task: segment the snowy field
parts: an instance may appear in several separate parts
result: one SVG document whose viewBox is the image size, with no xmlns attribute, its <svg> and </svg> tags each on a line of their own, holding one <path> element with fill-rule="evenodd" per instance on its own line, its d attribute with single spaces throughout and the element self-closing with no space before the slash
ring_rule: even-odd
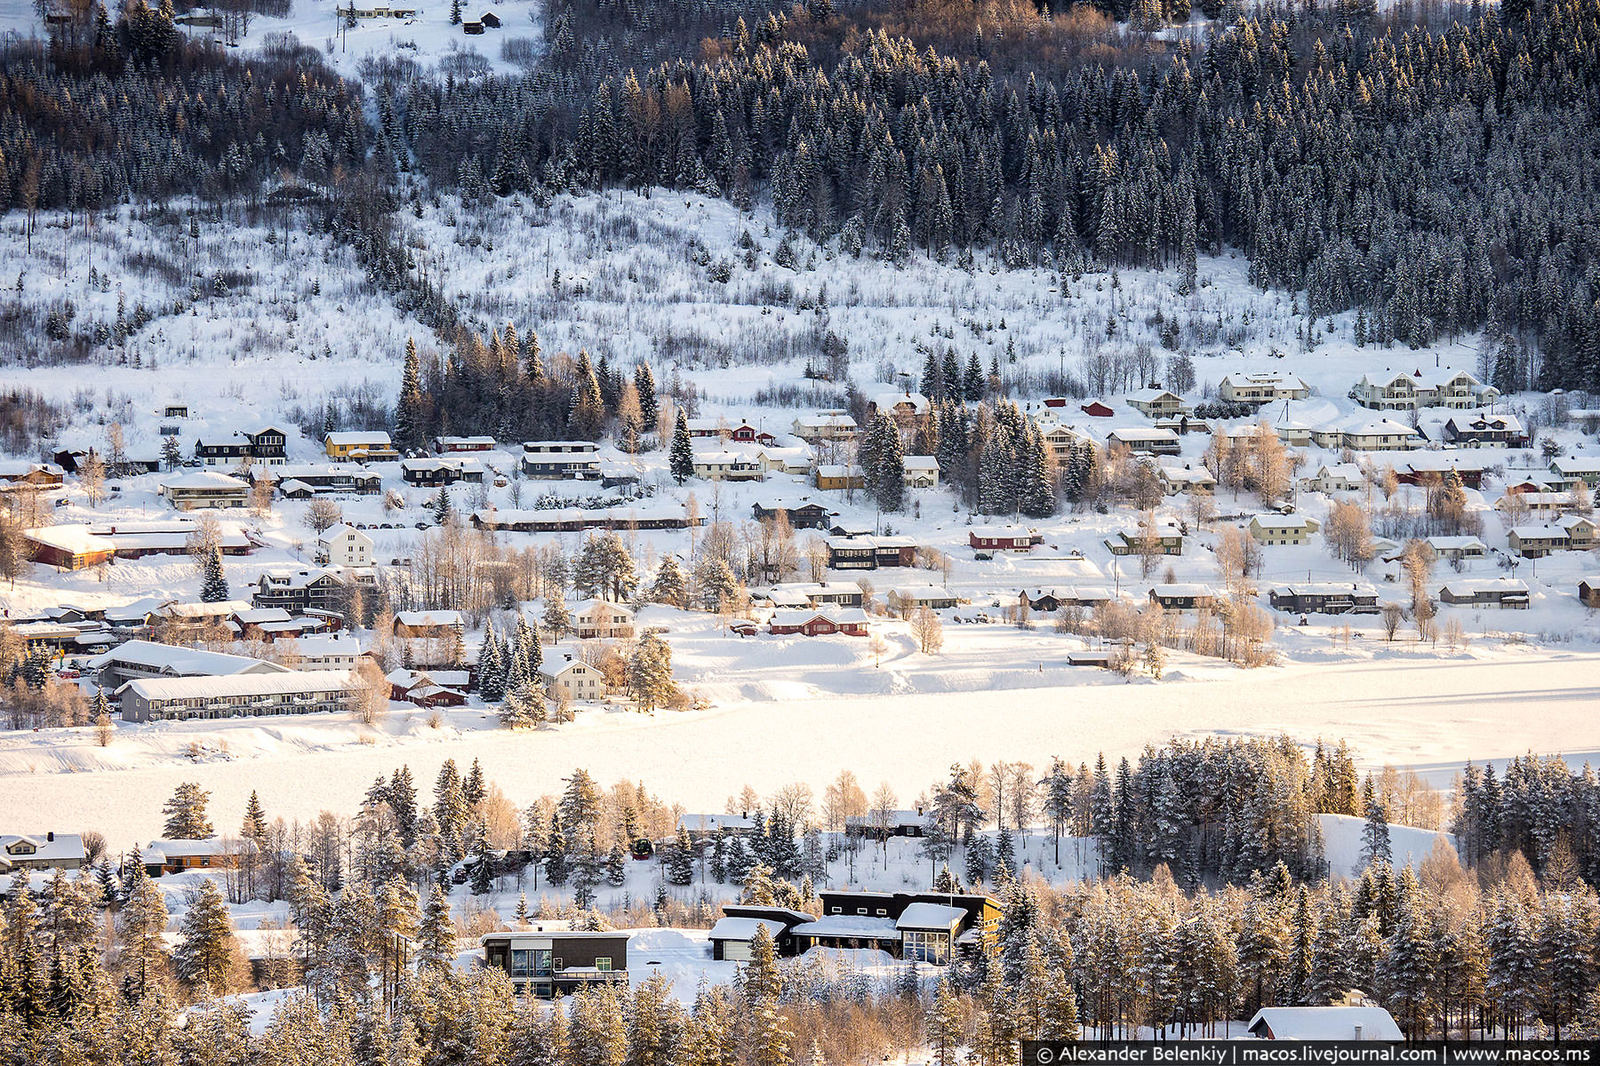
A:
<svg viewBox="0 0 1600 1066">
<path fill-rule="evenodd" d="M 1600 749 L 1600 666 L 1594 656 L 1531 651 L 1479 660 L 1292 667 L 1227 673 L 1225 680 L 973 690 L 944 698 L 889 694 L 731 702 L 704 711 L 642 715 L 627 710 L 586 710 L 575 723 L 536 733 L 506 733 L 484 709 L 444 712 L 438 729 L 428 725 L 426 711 L 393 711 L 377 732 L 335 718 L 125 727 L 110 748 L 95 748 L 91 731 L 0 736 L 0 824 L 32 824 L 46 811 L 55 824 L 103 831 L 111 841 L 159 836 L 161 804 L 178 782 L 193 780 L 212 791 L 217 824 L 234 825 L 252 788 L 275 815 L 307 819 L 326 809 L 343 814 L 355 809 L 372 779 L 408 762 L 419 781 L 431 781 L 445 757 L 464 765 L 476 758 L 518 804 L 561 789 L 561 779 L 580 765 L 601 781 L 642 780 L 665 799 L 691 809 L 718 810 L 747 783 L 763 794 L 797 780 L 819 789 L 847 768 L 870 789 L 885 780 L 908 805 L 958 761 L 1020 759 L 1044 768 L 1052 756 L 1092 763 L 1098 750 L 1115 759 L 1172 736 L 1288 734 L 1304 742 L 1348 740 L 1368 765 L 1419 765 L 1440 769 L 1441 786 L 1466 759 L 1506 758 L 1528 751 L 1570 753 L 1576 760 Z"/>
</svg>

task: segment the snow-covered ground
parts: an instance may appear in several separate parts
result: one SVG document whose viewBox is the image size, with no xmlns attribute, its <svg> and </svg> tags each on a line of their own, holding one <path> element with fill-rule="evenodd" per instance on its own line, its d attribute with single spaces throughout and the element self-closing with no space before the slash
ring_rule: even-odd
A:
<svg viewBox="0 0 1600 1066">
<path fill-rule="evenodd" d="M 197 778 L 232 808 L 255 786 L 282 793 L 268 804 L 289 816 L 347 809 L 374 774 L 408 760 L 427 775 L 443 757 L 481 758 L 494 775 L 528 797 L 550 790 L 575 765 L 608 779 L 642 777 L 678 803 L 715 807 L 747 781 L 762 791 L 795 779 L 819 786 L 845 767 L 912 800 L 955 758 L 1074 759 L 1129 753 L 1166 736 L 1232 733 L 1350 740 L 1367 762 L 1436 765 L 1443 780 L 1462 759 L 1600 749 L 1593 721 L 1598 635 L 1573 591 L 1591 559 L 1572 552 L 1518 567 L 1535 592 L 1529 612 L 1442 610 L 1464 630 L 1466 646 L 1385 640 L 1376 619 L 1298 621 L 1277 615 L 1278 666 L 1256 672 L 1174 651 L 1162 682 L 1121 683 L 1108 674 L 1063 665 L 1081 642 L 1042 623 L 1027 631 L 996 622 L 1021 588 L 1102 584 L 1140 598 L 1159 580 L 1217 582 L 1211 549 L 1228 516 L 1191 536 L 1185 552 L 1141 578 L 1137 560 L 1111 557 L 1101 541 L 1136 522 L 1132 512 L 1064 513 L 1034 524 L 1045 542 L 1028 555 L 979 561 L 965 545 L 974 520 L 945 489 L 913 492 L 908 513 L 879 516 L 862 494 L 821 493 L 791 475 L 743 485 L 672 484 L 661 451 L 635 460 L 655 502 L 695 503 L 708 518 L 743 522 L 755 501 L 810 496 L 856 527 L 907 533 L 950 557 L 949 588 L 966 602 L 947 616 L 942 654 L 922 656 L 903 622 L 877 620 L 882 649 L 867 641 L 729 636 L 712 617 L 651 608 L 642 621 L 667 627 L 678 680 L 710 703 L 708 710 L 644 717 L 620 708 L 585 710 L 573 725 L 507 736 L 483 707 L 431 715 L 397 708 L 376 731 L 337 719 L 122 727 L 108 749 L 85 733 L 0 736 L 0 824 L 48 811 L 56 824 L 152 837 L 160 801 L 178 779 Z M 999 362 L 1037 412 L 1039 374 L 1093 374 L 1098 355 L 1124 359 L 1173 321 L 1196 358 L 1199 397 L 1231 370 L 1292 370 L 1314 387 L 1294 416 L 1315 420 L 1353 412 L 1344 392 L 1364 369 L 1476 363 L 1475 340 L 1427 352 L 1356 348 L 1343 318 L 1309 353 L 1300 350 L 1291 294 L 1252 289 L 1237 257 L 1205 260 L 1196 293 L 1179 295 L 1170 275 L 1129 271 L 1063 280 L 1049 272 L 919 261 L 903 271 L 794 240 L 795 268 L 777 265 L 780 238 L 766 213 L 743 214 L 726 202 L 659 192 L 559 198 L 548 210 L 503 205 L 463 211 L 448 198 L 403 222 L 438 285 L 457 294 L 469 319 L 537 328 L 549 356 L 585 346 L 621 365 L 648 356 L 665 386 L 675 374 L 702 392 L 698 413 L 785 432 L 802 405 L 756 402 L 760 389 L 796 385 L 824 332 L 846 338 L 854 377 L 868 388 L 920 373 L 922 342 Z M 156 316 L 87 376 L 81 366 L 9 367 L 4 381 L 37 389 L 73 410 L 55 446 L 102 444 L 108 421 L 123 425 L 131 454 L 155 452 L 162 404 L 179 397 L 192 407 L 180 441 L 276 420 L 290 431 L 290 461 L 318 461 L 320 449 L 284 417 L 334 403 L 391 403 L 405 337 L 434 341 L 369 287 L 351 256 L 322 237 L 204 220 L 191 238 L 185 213 L 140 219 L 124 209 L 90 230 L 44 224 L 19 302 L 32 306 L 73 299 L 79 323 L 114 322 L 119 288 Z M 13 618 L 55 604 L 115 605 L 148 595 L 195 596 L 196 568 L 179 556 L 63 575 L 37 565 L 0 595 Z M 235 591 L 263 572 L 307 563 L 306 504 L 279 502 L 267 518 L 246 518 L 266 547 L 225 564 Z M 371 528 L 380 562 L 410 555 L 429 490 L 401 488 L 407 507 L 389 514 L 379 496 L 345 500 L 345 519 Z M 94 508 L 70 485 L 58 522 L 171 517 L 152 475 L 123 481 L 116 497 Z M 1316 537 L 1306 546 L 1268 548 L 1258 588 L 1289 580 L 1350 580 Z M 458 508 L 529 506 L 545 484 L 454 490 Z M 644 572 L 665 552 L 690 553 L 686 533 L 630 535 Z M 1530 453 L 1511 453 L 1470 506 L 1486 509 L 1502 480 L 1543 464 Z M 946 580 L 940 571 L 872 572 L 878 602 L 893 585 Z M 0 257 L 23 254 L 21 218 L 0 218 Z M 1366 574 L 1388 600 L 1404 599 L 1391 568 L 1375 563 Z M 501 535 L 506 543 L 580 545 L 581 536 Z M 1215 506 L 1223 516 L 1249 515 L 1257 505 L 1222 493 Z M 1147 424 L 1110 391 L 1117 426 Z M 1320 519 L 1331 501 L 1301 492 L 1298 510 Z M 1563 450 L 1589 455 L 1594 442 L 1562 430 Z M 733 264 L 728 283 L 707 282 L 705 262 Z M 1499 516 L 1486 512 L 1485 540 L 1504 546 Z M 1191 434 L 1181 459 L 1197 463 L 1207 438 Z M 1502 574 L 1494 559 L 1469 564 L 1468 577 Z M 1307 448 L 1303 474 L 1338 456 Z M 514 453 L 485 455 L 491 470 L 510 472 Z M 213 279 L 243 262 L 250 271 L 219 289 Z M 184 265 L 176 271 L 147 269 L 153 253 Z M 1171 497 L 1161 515 L 1188 518 L 1182 497 Z M 377 465 L 387 485 L 401 486 L 396 464 Z"/>
</svg>

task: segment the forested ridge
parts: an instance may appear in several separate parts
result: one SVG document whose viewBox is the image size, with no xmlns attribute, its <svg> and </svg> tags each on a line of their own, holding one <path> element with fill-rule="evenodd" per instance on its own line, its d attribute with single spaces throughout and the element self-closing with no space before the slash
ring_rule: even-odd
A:
<svg viewBox="0 0 1600 1066">
<path fill-rule="evenodd" d="M 189 41 L 174 24 L 170 0 L 154 10 L 137 0 L 113 19 L 103 4 L 86 13 L 89 24 L 60 29 L 47 48 L 28 40 L 0 48 L 0 206 L 83 210 L 125 200 L 147 200 L 187 194 L 218 197 L 255 191 L 265 180 L 298 173 L 308 181 L 328 182 L 338 170 L 365 166 L 368 136 L 358 87 L 325 69 L 315 51 L 285 42 L 248 61 L 229 56 L 215 43 Z"/>
<path fill-rule="evenodd" d="M 1494 8 L 1447 7 L 1450 20 L 1378 13 L 1356 2 L 1217 18 L 1202 39 L 1151 33 L 1178 5 L 1136 4 L 1120 27 L 1088 7 L 1053 14 L 1001 3 L 953 8 L 939 0 L 833 7 L 822 0 L 781 12 L 735 0 L 649 5 L 611 0 L 551 5 L 546 61 L 524 77 L 437 77 L 401 59 L 370 66 L 376 128 L 365 126 L 359 91 L 289 39 L 246 61 L 178 34 L 169 9 L 94 10 L 45 46 L 13 43 L 0 57 L 0 202 L 23 208 L 81 208 L 176 194 L 251 195 L 286 178 L 360 200 L 340 215 L 375 233 L 412 174 L 471 199 L 617 186 L 690 188 L 772 205 L 781 224 L 854 253 L 900 259 L 917 249 L 967 262 L 974 251 L 994 252 L 1007 266 L 1049 265 L 1070 281 L 1083 269 L 1120 265 L 1170 268 L 1195 285 L 1198 254 L 1236 247 L 1249 255 L 1256 283 L 1302 290 L 1307 320 L 1358 308 L 1357 341 L 1419 346 L 1487 327 L 1500 388 L 1600 387 L 1597 163 L 1600 157 L 1600 0 L 1563 0 Z M 373 277 L 395 288 L 414 264 L 373 257 Z"/>
<path fill-rule="evenodd" d="M 717 191 L 743 201 L 771 194 L 779 221 L 817 237 L 896 258 L 918 247 L 940 255 L 988 247 L 1013 266 L 1043 261 L 1073 272 L 1090 263 L 1177 267 L 1192 282 L 1196 253 L 1237 246 L 1248 254 L 1258 283 L 1304 289 L 1310 316 L 1363 307 L 1357 340 L 1421 345 L 1484 326 L 1538 341 L 1543 367 L 1505 359 L 1495 375 L 1509 388 L 1600 385 L 1595 162 L 1600 159 L 1600 5 L 1593 0 L 1556 0 L 1515 17 L 1493 12 L 1440 33 L 1300 13 L 1241 20 L 1148 66 L 1072 63 L 1002 79 L 979 54 L 954 57 L 881 32 L 869 32 L 826 68 L 797 37 L 811 15 L 801 11 L 738 28 L 703 61 L 677 61 L 601 79 L 588 101 L 573 102 L 574 81 L 554 70 L 513 83 L 408 81 L 393 130 L 431 177 L 475 196 L 536 187 L 668 186 Z"/>
</svg>

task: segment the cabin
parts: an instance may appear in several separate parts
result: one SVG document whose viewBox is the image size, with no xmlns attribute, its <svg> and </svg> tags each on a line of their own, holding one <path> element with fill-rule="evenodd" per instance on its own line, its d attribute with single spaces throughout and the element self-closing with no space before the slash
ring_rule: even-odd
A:
<svg viewBox="0 0 1600 1066">
<path fill-rule="evenodd" d="M 392 701 L 409 703 L 421 708 L 448 707 L 462 706 L 466 701 L 467 671 L 449 671 L 429 672 L 402 668 L 390 672 L 385 679 L 390 687 L 390 697 Z M 446 673 L 460 675 L 460 677 L 444 677 Z"/>
<path fill-rule="evenodd" d="M 1129 393 L 1125 398 L 1129 406 L 1140 413 L 1152 419 L 1167 419 L 1178 418 L 1188 413 L 1189 409 L 1182 397 L 1175 393 L 1156 386 Z"/>
<path fill-rule="evenodd" d="M 820 504 L 816 503 L 787 503 L 771 501 L 764 503 L 758 502 L 753 505 L 753 516 L 758 521 L 777 520 L 780 516 L 787 519 L 792 529 L 826 529 L 835 514 Z"/>
<path fill-rule="evenodd" d="M 406 483 L 413 486 L 434 488 L 447 486 L 460 482 L 472 484 L 482 484 L 484 479 L 484 468 L 475 458 L 407 458 L 401 462 L 401 476 Z"/>
<path fill-rule="evenodd" d="M 140 862 L 149 876 L 156 877 L 198 869 L 229 869 L 238 867 L 241 854 L 255 850 L 255 843 L 247 839 L 227 841 L 214 838 L 155 840 L 140 851 Z"/>
<path fill-rule="evenodd" d="M 1481 489 L 1484 476 L 1490 464 L 1484 459 L 1455 455 L 1450 456 L 1424 455 L 1406 460 L 1395 468 L 1397 480 L 1403 484 L 1424 487 L 1442 484 L 1452 472 L 1466 489 Z"/>
<path fill-rule="evenodd" d="M 1185 536 L 1183 527 L 1171 521 L 1160 521 L 1148 530 L 1142 527 L 1132 530 L 1122 529 L 1102 543 L 1113 556 L 1119 557 L 1151 553 L 1166 556 L 1182 556 L 1184 548 Z"/>
<path fill-rule="evenodd" d="M 1100 587 L 1088 587 L 1066 586 L 1020 590 L 1018 597 L 1019 606 L 1029 610 L 1051 615 L 1063 609 L 1074 608 L 1092 609 L 1113 599 L 1111 590 Z"/>
<path fill-rule="evenodd" d="M 758 457 L 752 454 L 725 449 L 703 451 L 695 450 L 692 457 L 693 476 L 702 480 L 735 482 L 764 480 L 765 470 Z"/>
<path fill-rule="evenodd" d="M 1274 609 L 1297 614 L 1377 614 L 1379 610 L 1377 589 L 1358 583 L 1324 582 L 1309 582 L 1275 587 L 1269 591 L 1269 602 Z"/>
<path fill-rule="evenodd" d="M 497 443 L 492 436 L 479 435 L 481 436 L 441 436 L 433 439 L 432 446 L 435 453 L 442 455 L 492 451 Z"/>
<path fill-rule="evenodd" d="M 635 635 L 634 614 L 630 607 L 601 598 L 581 601 L 570 606 L 569 611 L 572 622 L 573 635 L 580 639 L 630 639 Z"/>
<path fill-rule="evenodd" d="M 33 489 L 48 489 L 61 487 L 64 482 L 64 472 L 55 465 L 24 461 L 0 461 L 0 492 Z"/>
<path fill-rule="evenodd" d="M 856 637 L 868 636 L 869 630 L 869 621 L 864 609 L 827 609 L 775 610 L 768 624 L 768 632 L 774 635 L 799 635 L 809 637 L 836 635 Z"/>
<path fill-rule="evenodd" d="M 1115 410 L 1102 401 L 1097 399 L 1080 405 L 1080 411 L 1089 417 L 1102 418 L 1114 417 Z"/>
<path fill-rule="evenodd" d="M 1292 375 L 1269 372 L 1231 373 L 1224 376 L 1219 387 L 1219 397 L 1226 403 L 1263 405 L 1279 400 L 1302 400 L 1310 397 L 1310 389 L 1302 379 Z"/>
<path fill-rule="evenodd" d="M 249 503 L 250 488 L 247 483 L 237 478 L 214 471 L 197 471 L 172 477 L 160 485 L 160 493 L 176 510 L 220 509 L 243 508 Z"/>
<path fill-rule="evenodd" d="M 835 464 L 818 464 L 813 471 L 813 482 L 816 488 L 827 491 L 841 491 L 865 488 L 865 474 L 863 468 L 857 465 Z"/>
<path fill-rule="evenodd" d="M 45 870 L 49 869 L 72 870 L 80 869 L 87 861 L 87 852 L 81 835 L 48 831 L 38 834 L 0 834 L 0 874 L 8 875 L 18 870 Z"/>
<path fill-rule="evenodd" d="M 939 586 L 928 584 L 891 588 L 885 596 L 890 609 L 905 618 L 923 607 L 934 611 L 955 608 L 959 602 L 956 596 L 947 589 Z"/>
<path fill-rule="evenodd" d="M 114 559 L 134 559 L 152 555 L 186 555 L 189 550 L 189 538 L 196 527 L 185 520 L 176 522 L 99 526 L 69 524 L 46 526 L 24 531 L 23 538 L 28 546 L 30 560 L 66 570 L 78 570 L 107 563 Z M 257 547 L 242 530 L 232 529 L 221 532 L 218 545 L 224 556 L 246 555 Z"/>
<path fill-rule="evenodd" d="M 1182 493 L 1195 493 L 1209 495 L 1215 492 L 1217 484 L 1216 478 L 1203 466 L 1191 466 L 1187 464 L 1175 464 L 1164 463 L 1155 465 L 1155 471 L 1165 493 L 1171 495 Z"/>
<path fill-rule="evenodd" d="M 753 835 L 756 830 L 756 822 L 746 812 L 738 815 L 690 813 L 683 814 L 677 819 L 676 828 L 688 834 L 692 840 L 705 840 L 724 834 L 743 837 Z"/>
<path fill-rule="evenodd" d="M 1315 520 L 1306 516 L 1295 514 L 1288 515 L 1272 513 L 1253 515 L 1247 527 L 1248 534 L 1259 544 L 1266 546 L 1304 545 L 1320 528 L 1320 524 Z"/>
<path fill-rule="evenodd" d="M 856 421 L 847 411 L 836 409 L 829 409 L 795 419 L 791 426 L 792 433 L 809 444 L 846 442 L 855 439 L 859 431 Z"/>
<path fill-rule="evenodd" d="M 904 837 L 919 838 L 925 835 L 928 814 L 920 807 L 915 809 L 899 810 L 878 810 L 865 815 L 847 817 L 845 827 L 846 834 L 853 837 Z"/>
<path fill-rule="evenodd" d="M 1326 1006 L 1266 1007 L 1259 1009 L 1246 1026 L 1246 1031 L 1256 1039 L 1335 1041 L 1363 1040 L 1400 1042 L 1406 1038 L 1388 1011 L 1378 1006 Z"/>
<path fill-rule="evenodd" d="M 723 908 L 723 915 L 711 929 L 708 938 L 712 945 L 712 956 L 715 961 L 748 962 L 751 958 L 751 944 L 760 928 L 765 927 L 773 941 L 776 954 L 784 958 L 795 955 L 792 931 L 795 926 L 816 920 L 816 916 L 782 907 L 751 904 L 726 904 Z"/>
<path fill-rule="evenodd" d="M 1577 593 L 1580 603 L 1589 608 L 1600 608 L 1600 576 L 1590 576 L 1580 580 L 1577 587 Z"/>
<path fill-rule="evenodd" d="M 1425 542 L 1438 558 L 1453 562 L 1485 558 L 1488 554 L 1488 546 L 1478 537 L 1467 535 L 1455 535 L 1449 536 L 1439 535 L 1425 538 Z"/>
<path fill-rule="evenodd" d="M 1442 586 L 1439 592 L 1440 602 L 1450 605 L 1504 609 L 1527 609 L 1530 605 L 1530 592 L 1525 582 L 1511 578 L 1456 579 Z"/>
<path fill-rule="evenodd" d="M 969 545 L 974 551 L 987 552 L 1002 551 L 1024 553 L 1031 551 L 1034 545 L 1041 542 L 1042 538 L 1031 530 L 1016 526 L 1004 526 L 1000 527 L 983 527 L 969 531 Z"/>
<path fill-rule="evenodd" d="M 1149 595 L 1150 602 L 1164 609 L 1183 611 L 1189 610 L 1214 609 L 1220 601 L 1221 597 L 1215 590 L 1206 585 L 1190 583 L 1173 583 L 1151 587 Z"/>
<path fill-rule="evenodd" d="M 394 617 L 393 633 L 396 637 L 412 639 L 435 639 L 450 640 L 465 631 L 465 623 L 461 612 L 452 610 L 399 611 Z"/>
<path fill-rule="evenodd" d="M 1179 436 L 1170 429 L 1155 427 L 1117 427 L 1106 434 L 1107 445 L 1121 445 L 1136 454 L 1165 455 L 1177 455 L 1181 448 Z"/>
<path fill-rule="evenodd" d="M 927 396 L 907 390 L 903 392 L 885 392 L 869 397 L 867 401 L 867 416 L 874 419 L 881 415 L 886 416 L 904 433 L 911 433 L 926 423 L 931 416 L 931 404 Z"/>
<path fill-rule="evenodd" d="M 394 447 L 387 431 L 339 431 L 327 434 L 324 443 L 327 458 L 337 461 L 365 462 L 393 460 L 399 458 L 399 452 Z"/>
<path fill-rule="evenodd" d="M 915 564 L 916 545 L 914 539 L 898 535 L 875 536 L 861 535 L 840 535 L 828 537 L 825 543 L 829 553 L 829 568 L 851 570 L 910 567 Z"/>
<path fill-rule="evenodd" d="M 317 536 L 316 561 L 323 564 L 345 567 L 365 567 L 373 564 L 374 542 L 365 533 L 341 522 L 325 530 Z"/>
<path fill-rule="evenodd" d="M 1551 460 L 1548 467 L 1550 476 L 1547 480 L 1551 489 L 1567 491 L 1580 483 L 1593 487 L 1600 484 L 1600 458 L 1580 457 L 1559 457 Z"/>
<path fill-rule="evenodd" d="M 1444 440 L 1459 447 L 1471 447 L 1522 448 L 1528 446 L 1529 436 L 1522 422 L 1513 414 L 1493 414 L 1480 410 L 1453 414 L 1444 422 L 1441 431 Z"/>
<path fill-rule="evenodd" d="M 502 969 L 509 977 L 516 992 L 543 998 L 554 998 L 599 985 L 627 985 L 629 936 L 626 932 L 574 930 L 559 927 L 564 923 L 538 923 L 531 930 L 489 933 L 481 938 L 485 965 Z"/>
<path fill-rule="evenodd" d="M 815 920 L 792 927 L 794 950 L 802 953 L 814 947 L 878 949 L 900 959 L 945 966 L 959 954 L 982 949 L 990 943 L 997 932 L 1002 915 L 999 903 L 990 896 L 961 893 L 899 893 L 860 891 L 824 891 L 820 893 L 822 915 Z"/>
<path fill-rule="evenodd" d="M 569 440 L 543 440 L 524 442 L 521 463 L 522 473 L 527 478 L 539 480 L 598 480 L 600 476 L 598 447 L 593 441 Z"/>
</svg>

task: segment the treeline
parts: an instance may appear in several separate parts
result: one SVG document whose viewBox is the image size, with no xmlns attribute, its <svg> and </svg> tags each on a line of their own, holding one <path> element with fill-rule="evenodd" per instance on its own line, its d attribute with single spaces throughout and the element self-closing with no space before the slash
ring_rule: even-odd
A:
<svg viewBox="0 0 1600 1066">
<path fill-rule="evenodd" d="M 473 197 L 532 187 L 666 186 L 715 190 L 743 201 L 770 189 L 779 220 L 788 226 L 895 259 L 918 247 L 940 255 L 988 247 L 1009 264 L 1051 263 L 1070 273 L 1090 263 L 1176 268 L 1194 285 L 1197 254 L 1237 246 L 1251 256 L 1253 281 L 1307 291 L 1308 317 L 1359 307 L 1358 341 L 1423 345 L 1482 326 L 1537 341 L 1544 354 L 1538 387 L 1596 385 L 1593 235 L 1579 223 L 1597 208 L 1581 169 L 1600 149 L 1600 8 L 1591 0 L 1555 0 L 1514 19 L 1510 10 L 1437 35 L 1417 30 L 1367 37 L 1358 21 L 1326 26 L 1305 15 L 1239 23 L 1213 32 L 1198 55 L 1183 44 L 1151 75 L 1081 66 L 1019 82 L 997 79 L 983 62 L 950 57 L 885 34 L 870 34 L 831 67 L 767 24 L 737 28 L 712 62 L 677 61 L 603 80 L 577 118 L 570 99 L 538 84 L 408 82 L 397 132 L 427 173 Z M 1530 373 L 1528 361 L 1511 358 L 1506 373 Z M 1543 151 L 1559 135 L 1562 153 Z"/>
<path fill-rule="evenodd" d="M 103 4 L 83 9 L 72 26 L 54 28 L 48 45 L 15 40 L 0 50 L 0 207 L 81 210 L 131 198 L 156 199 L 182 194 L 218 198 L 252 191 L 266 180 L 294 173 L 313 183 L 329 183 L 337 171 L 364 169 L 369 139 L 358 88 L 325 69 L 315 50 L 285 43 L 249 60 L 235 59 L 214 43 L 190 41 L 174 24 L 171 0 L 155 10 L 138 0 L 111 17 Z"/>
</svg>

